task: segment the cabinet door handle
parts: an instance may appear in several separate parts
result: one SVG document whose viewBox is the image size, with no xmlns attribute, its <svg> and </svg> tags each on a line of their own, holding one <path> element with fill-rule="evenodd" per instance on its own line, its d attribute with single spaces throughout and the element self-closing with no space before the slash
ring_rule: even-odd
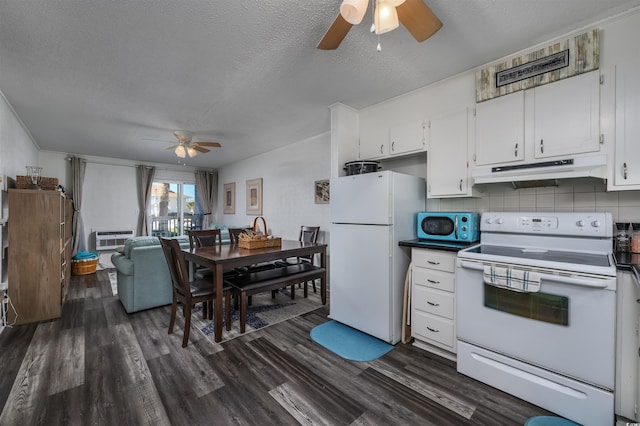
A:
<svg viewBox="0 0 640 426">
<path fill-rule="evenodd" d="M 427 262 L 430 264 L 435 265 L 439 265 L 440 263 L 441 262 L 432 261 L 428 260 Z"/>
<path fill-rule="evenodd" d="M 394 152 L 395 150 L 395 141 L 392 141 L 391 151 Z"/>
<path fill-rule="evenodd" d="M 544 144 L 543 139 L 541 139 L 540 144 L 540 152 L 543 153 L 544 153 Z"/>
<path fill-rule="evenodd" d="M 626 181 L 628 174 L 628 172 L 627 164 L 625 161 L 623 164 L 623 176 Z"/>
<path fill-rule="evenodd" d="M 440 331 L 436 329 L 434 329 L 432 328 L 427 326 L 427 329 L 432 332 L 437 333 Z"/>
<path fill-rule="evenodd" d="M 460 179 L 459 186 L 460 191 L 462 191 L 463 179 Z"/>
<path fill-rule="evenodd" d="M 384 145 L 382 144 L 380 147 L 380 154 L 383 154 L 383 149 Z"/>
<path fill-rule="evenodd" d="M 515 144 L 515 149 L 514 156 L 517 157 L 518 155 L 518 143 Z"/>
<path fill-rule="evenodd" d="M 436 280 L 427 279 L 428 282 L 434 284 L 438 284 L 441 282 Z"/>
<path fill-rule="evenodd" d="M 440 304 L 431 302 L 429 301 L 427 301 L 427 305 L 428 304 L 432 306 L 440 306 Z"/>
</svg>

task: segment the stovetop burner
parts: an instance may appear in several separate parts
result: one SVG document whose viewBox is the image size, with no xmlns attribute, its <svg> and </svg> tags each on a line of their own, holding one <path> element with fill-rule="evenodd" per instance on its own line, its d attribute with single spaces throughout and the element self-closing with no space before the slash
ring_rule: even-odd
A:
<svg viewBox="0 0 640 426">
<path fill-rule="evenodd" d="M 480 245 L 467 250 L 467 252 L 488 255 L 492 255 L 549 262 L 555 262 L 603 267 L 612 266 L 608 254 L 598 254 L 552 250 L 516 247 L 511 247 L 487 245 Z"/>
<path fill-rule="evenodd" d="M 508 212 L 490 212 L 482 214 L 480 226 L 481 232 L 480 244 L 457 252 L 460 258 L 484 262 L 502 263 L 531 269 L 540 268 L 571 272 L 612 276 L 616 272 L 612 253 L 613 221 L 610 213 L 602 212 L 551 212 L 547 213 L 535 212 L 530 213 Z"/>
</svg>

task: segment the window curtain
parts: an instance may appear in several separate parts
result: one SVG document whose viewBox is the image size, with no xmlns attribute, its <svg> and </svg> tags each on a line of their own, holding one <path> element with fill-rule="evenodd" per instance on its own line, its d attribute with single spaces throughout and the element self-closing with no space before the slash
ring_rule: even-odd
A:
<svg viewBox="0 0 640 426">
<path fill-rule="evenodd" d="M 85 175 L 86 165 L 86 160 L 78 157 L 74 156 L 70 158 L 72 175 L 72 193 L 71 193 L 73 208 L 72 230 L 73 234 L 72 238 L 73 244 L 73 255 L 77 254 L 80 251 L 86 251 L 86 245 L 84 227 L 81 213 L 82 197 L 82 193 Z"/>
<path fill-rule="evenodd" d="M 208 229 L 213 222 L 212 215 L 216 212 L 217 202 L 218 171 L 203 171 L 199 170 L 195 172 L 196 187 L 196 191 L 200 201 L 204 216 L 202 229 Z"/>
<path fill-rule="evenodd" d="M 136 172 L 138 195 L 139 217 L 138 219 L 136 235 L 141 236 L 149 236 L 149 224 L 147 211 L 151 195 L 151 190 L 155 173 L 155 167 L 139 165 L 136 168 Z"/>
</svg>

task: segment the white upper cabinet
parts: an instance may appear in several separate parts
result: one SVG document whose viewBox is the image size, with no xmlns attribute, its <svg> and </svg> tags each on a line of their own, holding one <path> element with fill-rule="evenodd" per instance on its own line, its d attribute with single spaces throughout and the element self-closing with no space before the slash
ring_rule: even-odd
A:
<svg viewBox="0 0 640 426">
<path fill-rule="evenodd" d="M 534 88 L 499 97 L 476 105 L 476 165 L 480 166 L 497 164 L 540 161 L 547 158 L 596 152 L 600 150 L 599 110 L 600 98 L 600 79 L 598 71 L 593 71 Z"/>
<path fill-rule="evenodd" d="M 535 88 L 532 92 L 534 97 L 534 132 L 535 158 L 544 158 L 598 151 L 600 147 L 599 124 L 599 73 L 594 71 L 558 81 Z"/>
<path fill-rule="evenodd" d="M 493 100 L 480 103 L 476 105 L 476 165 L 485 165 L 524 160 L 525 129 L 524 124 L 524 91 L 519 91 L 511 94 L 499 97 Z"/>
<path fill-rule="evenodd" d="M 389 155 L 403 155 L 413 152 L 425 150 L 426 143 L 425 145 L 424 128 L 427 126 L 425 121 L 420 120 L 393 126 L 390 129 L 390 136 Z"/>
<path fill-rule="evenodd" d="M 613 177 L 613 185 L 608 188 L 617 190 L 624 189 L 640 189 L 640 63 L 640 58 L 636 58 L 635 62 L 628 62 L 616 65 L 615 98 L 616 107 L 615 132 L 616 138 Z"/>
<path fill-rule="evenodd" d="M 433 117 L 430 122 L 429 131 L 429 143 L 427 159 L 428 165 L 428 194 L 429 198 L 440 197 L 438 198 L 473 196 L 470 182 L 469 167 L 469 135 L 473 134 L 469 125 L 469 118 L 471 114 L 467 107 L 447 114 Z"/>
<path fill-rule="evenodd" d="M 373 160 L 388 157 L 389 153 L 389 132 L 388 128 L 383 128 L 383 129 L 371 126 L 361 126 L 360 129 L 359 145 L 358 160 Z"/>
<path fill-rule="evenodd" d="M 381 128 L 370 126 L 361 128 L 359 155 L 359 160 L 371 160 L 410 154 L 416 152 L 424 151 L 426 147 L 424 132 L 424 128 L 427 123 L 423 120 L 417 120 Z"/>
</svg>

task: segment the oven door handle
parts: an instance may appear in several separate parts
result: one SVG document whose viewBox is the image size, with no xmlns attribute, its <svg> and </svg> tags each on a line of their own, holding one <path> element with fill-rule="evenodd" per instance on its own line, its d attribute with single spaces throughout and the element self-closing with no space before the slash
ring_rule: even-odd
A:
<svg viewBox="0 0 640 426">
<path fill-rule="evenodd" d="M 591 278 L 583 276 L 572 276 L 556 275 L 543 273 L 539 273 L 541 281 L 543 280 L 575 285 L 585 287 L 603 289 L 609 286 L 610 279 L 603 279 Z M 484 265 L 480 263 L 461 261 L 460 266 L 464 268 L 476 270 L 484 272 Z"/>
</svg>

